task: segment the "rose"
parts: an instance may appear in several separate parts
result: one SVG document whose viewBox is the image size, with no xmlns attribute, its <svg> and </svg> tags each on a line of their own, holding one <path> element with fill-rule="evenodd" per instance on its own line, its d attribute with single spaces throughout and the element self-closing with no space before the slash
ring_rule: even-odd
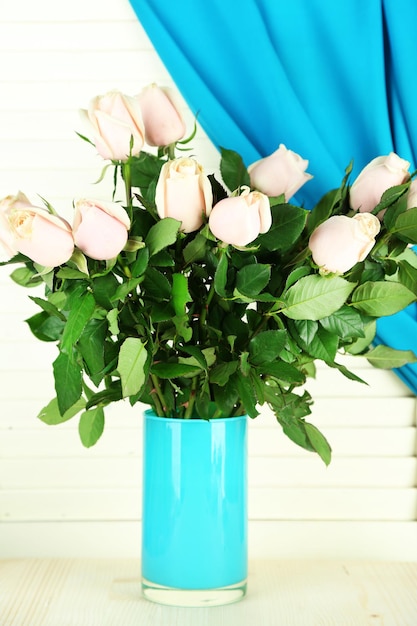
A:
<svg viewBox="0 0 417 626">
<path fill-rule="evenodd" d="M 144 143 L 144 128 L 140 106 L 136 98 L 124 95 L 118 91 L 113 91 L 101 96 L 97 96 L 90 101 L 88 110 L 81 109 L 80 113 L 83 120 L 92 134 L 96 148 L 101 156 L 106 159 L 126 161 L 129 155 L 136 155 L 140 153 Z"/>
<path fill-rule="evenodd" d="M 279 148 L 272 154 L 251 164 L 248 168 L 248 172 L 250 176 L 251 185 L 268 196 L 279 196 L 283 193 L 287 202 L 312 176 L 305 171 L 309 162 L 301 157 L 293 151 L 289 150 L 281 143 Z"/>
<path fill-rule="evenodd" d="M 170 217 L 181 221 L 181 230 L 187 233 L 198 230 L 203 223 L 204 217 L 210 214 L 213 198 L 211 185 L 208 177 L 204 174 L 202 166 L 192 158 L 183 157 L 167 161 L 162 167 L 156 187 L 155 199 L 158 215 L 162 218 Z"/>
<path fill-rule="evenodd" d="M 349 270 L 357 263 L 364 260 L 375 244 L 375 238 L 380 230 L 380 223 L 377 217 L 370 213 L 358 213 L 354 217 L 340 216 L 333 216 L 318 226 L 313 232 L 309 240 L 309 246 L 314 261 L 320 268 L 322 273 L 343 273 Z"/>
<path fill-rule="evenodd" d="M 130 227 L 130 220 L 124 208 L 120 205 L 115 203 L 82 198 L 76 201 L 73 228 L 74 238 L 76 246 L 92 259 L 99 260 L 109 260 L 115 258 L 125 246 L 128 238 L 128 231 Z"/>
<path fill-rule="evenodd" d="M 138 97 L 145 129 L 145 140 L 148 145 L 153 146 L 167 146 L 178 141 L 184 137 L 186 130 L 185 124 L 179 111 L 179 104 L 176 97 L 176 92 L 168 88 L 159 86 L 153 83 L 142 90 Z"/>
<path fill-rule="evenodd" d="M 243 187 L 242 195 L 229 197 L 222 200 L 215 204 L 210 214 L 209 221 L 209 226 L 212 233 L 220 240 L 224 242 L 235 246 L 242 247 L 248 244 L 257 238 L 259 234 L 267 232 L 271 226 L 272 220 L 269 199 L 265 194 L 257 191 L 252 191 L 247 187 Z"/>
<path fill-rule="evenodd" d="M 0 202 L 0 239 L 9 258 L 19 252 L 41 265 L 48 267 L 56 267 L 69 260 L 74 250 L 74 242 L 70 226 L 64 219 L 52 214 L 45 209 L 34 206 L 23 193 L 19 192 L 16 196 L 8 196 Z"/>
<path fill-rule="evenodd" d="M 17 254 L 17 250 L 14 244 L 14 234 L 11 228 L 7 215 L 8 210 L 13 207 L 16 208 L 21 208 L 30 205 L 30 202 L 27 197 L 20 191 L 14 196 L 10 195 L 3 198 L 0 202 L 0 260 L 8 260 Z"/>
<path fill-rule="evenodd" d="M 376 157 L 362 169 L 360 173 L 353 183 L 350 189 L 350 205 L 352 209 L 362 212 L 371 212 L 379 203 L 384 192 L 391 187 L 397 185 L 404 183 L 410 176 L 408 170 L 410 163 L 403 159 L 393 152 L 388 155 Z"/>
</svg>

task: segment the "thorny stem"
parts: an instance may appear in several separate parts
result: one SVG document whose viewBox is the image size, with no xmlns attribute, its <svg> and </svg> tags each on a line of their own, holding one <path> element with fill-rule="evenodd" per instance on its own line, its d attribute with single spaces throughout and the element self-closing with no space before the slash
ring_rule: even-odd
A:
<svg viewBox="0 0 417 626">
<path fill-rule="evenodd" d="M 131 181 L 131 169 L 129 161 L 125 161 L 127 162 L 122 163 L 123 176 L 125 185 L 126 203 L 129 217 L 132 221 L 133 214 L 132 216 L 132 204 Z"/>
<path fill-rule="evenodd" d="M 192 381 L 190 396 L 187 407 L 184 414 L 184 418 L 190 418 L 192 415 L 194 407 L 196 396 L 196 391 L 198 386 L 199 376 L 195 376 Z"/>
<path fill-rule="evenodd" d="M 154 398 L 155 404 L 157 411 L 158 416 L 164 417 L 166 412 L 165 401 L 160 385 L 159 380 L 157 376 L 151 373 L 151 379 L 154 386 L 155 394 Z"/>
</svg>

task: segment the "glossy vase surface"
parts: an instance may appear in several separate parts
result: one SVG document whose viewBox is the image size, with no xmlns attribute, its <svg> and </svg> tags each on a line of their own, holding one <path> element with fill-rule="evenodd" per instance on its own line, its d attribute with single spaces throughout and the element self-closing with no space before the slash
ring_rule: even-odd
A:
<svg viewBox="0 0 417 626">
<path fill-rule="evenodd" d="M 208 420 L 160 418 L 149 410 L 144 416 L 143 474 L 142 581 L 143 594 L 149 599 L 160 603 L 184 606 L 205 606 L 223 604 L 236 601 L 245 595 L 247 572 L 247 416 Z"/>
</svg>

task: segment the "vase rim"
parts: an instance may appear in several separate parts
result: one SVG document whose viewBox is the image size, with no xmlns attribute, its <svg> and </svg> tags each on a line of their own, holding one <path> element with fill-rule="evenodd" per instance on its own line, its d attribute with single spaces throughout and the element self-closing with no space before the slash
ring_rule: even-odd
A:
<svg viewBox="0 0 417 626">
<path fill-rule="evenodd" d="M 143 412 L 147 419 L 158 420 L 164 420 L 164 422 L 168 422 L 177 423 L 181 422 L 194 423 L 196 424 L 199 423 L 209 422 L 212 423 L 231 422 L 245 420 L 249 417 L 245 414 L 240 416 L 228 417 L 222 417 L 209 419 L 195 418 L 162 417 L 157 415 L 152 409 L 147 409 Z"/>
</svg>

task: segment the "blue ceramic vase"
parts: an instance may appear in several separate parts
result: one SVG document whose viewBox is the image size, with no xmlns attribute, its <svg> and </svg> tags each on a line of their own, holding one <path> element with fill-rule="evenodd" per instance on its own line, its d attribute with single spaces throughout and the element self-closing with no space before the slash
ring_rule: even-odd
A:
<svg viewBox="0 0 417 626">
<path fill-rule="evenodd" d="M 144 415 L 143 476 L 142 581 L 143 594 L 149 599 L 160 603 L 184 606 L 206 606 L 230 603 L 242 598 L 246 591 L 247 565 L 247 416 L 211 420 L 166 418 L 158 417 L 149 409 Z"/>
</svg>

